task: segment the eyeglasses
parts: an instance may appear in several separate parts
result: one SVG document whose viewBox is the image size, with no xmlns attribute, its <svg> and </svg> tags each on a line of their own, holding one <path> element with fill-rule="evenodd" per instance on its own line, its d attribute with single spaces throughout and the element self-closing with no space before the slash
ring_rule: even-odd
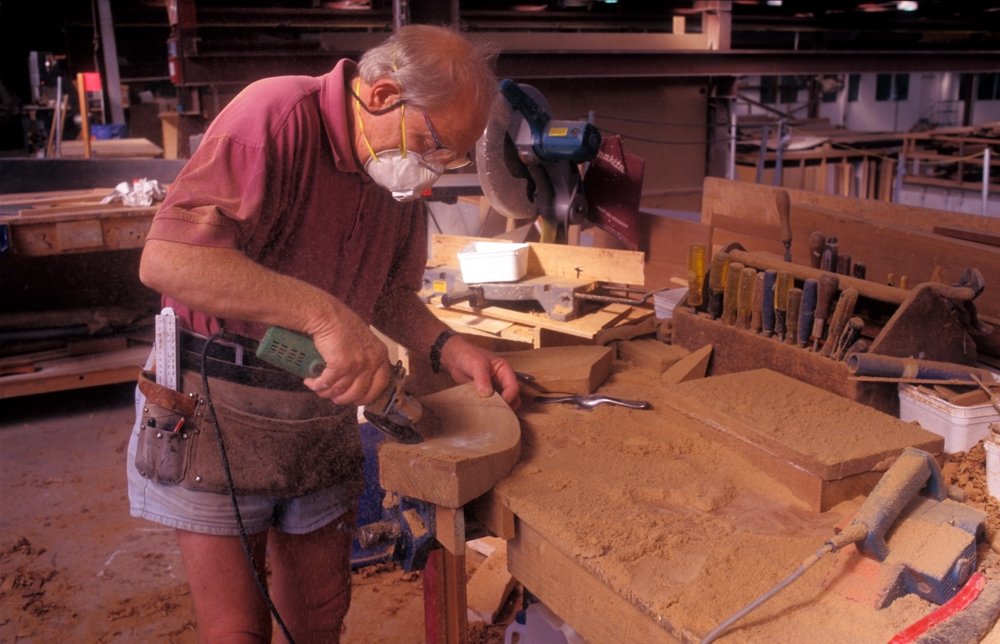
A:
<svg viewBox="0 0 1000 644">
<path fill-rule="evenodd" d="M 453 150 L 444 146 L 429 116 L 425 111 L 421 110 L 426 126 L 436 147 L 432 150 L 423 154 L 422 157 L 429 162 L 442 165 L 447 170 L 457 170 L 471 165 L 473 161 L 468 155 L 461 157 Z"/>
<path fill-rule="evenodd" d="M 443 166 L 446 171 L 455 170 L 467 167 L 473 163 L 472 158 L 468 155 L 461 157 L 453 150 L 443 145 L 439 135 L 425 110 L 420 110 L 435 147 L 434 149 L 421 155 L 425 161 Z M 381 116 L 399 108 L 404 109 L 404 122 L 401 126 L 405 129 L 405 111 L 407 100 L 401 100 L 389 106 L 374 110 L 367 107 L 352 87 L 348 89 L 356 100 L 356 105 L 373 116 Z M 405 149 L 405 130 L 403 129 L 404 145 Z"/>
</svg>

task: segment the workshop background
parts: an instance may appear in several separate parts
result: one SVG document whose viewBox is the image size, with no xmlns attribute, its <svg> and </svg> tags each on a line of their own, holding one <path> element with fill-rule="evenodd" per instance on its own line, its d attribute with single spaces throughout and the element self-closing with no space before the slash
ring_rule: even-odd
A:
<svg viewBox="0 0 1000 644">
<path fill-rule="evenodd" d="M 554 155 L 542 162 L 544 176 L 565 172 L 590 205 L 577 213 L 518 212 L 525 200 L 482 178 L 487 159 L 438 183 L 428 198 L 431 238 L 423 296 L 431 310 L 453 328 L 506 355 L 525 374 L 519 440 L 456 470 L 460 502 L 425 497 L 400 466 L 413 454 L 387 449 L 365 425 L 369 478 L 362 516 L 369 538 L 355 545 L 355 597 L 343 637 L 346 642 L 501 641 L 508 630 L 523 642 L 766 641 L 910 641 L 929 633 L 950 642 L 987 640 L 1000 608 L 1000 375 L 1000 54 L 1000 9 L 983 2 L 860 2 L 585 0 L 516 3 L 499 0 L 285 0 L 265 4 L 232 0 L 40 0 L 0 3 L 0 512 L 0 640 L 195 641 L 193 615 L 173 534 L 127 516 L 123 454 L 134 414 L 131 385 L 153 346 L 159 297 L 137 281 L 138 258 L 157 203 L 214 117 L 248 82 L 278 74 L 323 74 L 341 57 L 355 57 L 406 23 L 450 24 L 497 47 L 499 75 L 535 89 L 551 119 L 596 127 L 605 146 L 582 165 Z M 738 610 L 774 589 L 837 531 L 864 538 L 822 555 L 787 589 L 744 617 Z M 418 396 L 449 386 L 419 357 L 392 346 Z M 487 271 L 514 270 L 512 278 L 471 279 L 463 260 L 486 262 Z M 511 252 L 469 254 L 485 238 L 511 245 Z M 902 487 L 881 486 L 888 470 L 906 479 Z M 566 404 L 542 404 L 554 394 L 571 394 Z M 546 226 L 559 228 L 558 244 L 544 237 Z"/>
</svg>

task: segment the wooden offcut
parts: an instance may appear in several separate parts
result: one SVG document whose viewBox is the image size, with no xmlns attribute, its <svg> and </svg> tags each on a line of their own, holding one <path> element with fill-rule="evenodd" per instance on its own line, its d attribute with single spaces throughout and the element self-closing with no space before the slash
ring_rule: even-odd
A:
<svg viewBox="0 0 1000 644">
<path fill-rule="evenodd" d="M 667 391 L 666 404 L 706 424 L 706 434 L 743 454 L 759 468 L 778 480 L 815 512 L 825 512 L 840 502 L 871 491 L 883 473 L 905 447 L 914 447 L 939 456 L 943 450 L 943 438 L 914 425 L 773 371 L 758 369 L 679 384 Z"/>
<path fill-rule="evenodd" d="M 607 379 L 611 369 L 613 358 L 613 351 L 610 347 L 581 345 L 550 347 L 499 354 L 511 364 L 515 371 L 531 377 L 530 386 L 543 393 L 591 393 Z"/>
<path fill-rule="evenodd" d="M 496 548 L 476 570 L 469 579 L 467 586 L 467 603 L 470 622 L 482 622 L 488 624 L 493 624 L 497 616 L 516 584 L 515 580 L 508 569 L 506 542 L 500 540 Z"/>
<path fill-rule="evenodd" d="M 457 508 L 490 490 L 497 481 L 510 472 L 520 457 L 520 425 L 514 413 L 498 394 L 481 398 L 472 382 L 419 398 L 425 414 L 417 428 L 424 436 L 424 442 L 413 445 L 387 441 L 381 445 L 379 452 L 379 467 L 380 483 L 384 490 L 449 508 Z"/>
</svg>

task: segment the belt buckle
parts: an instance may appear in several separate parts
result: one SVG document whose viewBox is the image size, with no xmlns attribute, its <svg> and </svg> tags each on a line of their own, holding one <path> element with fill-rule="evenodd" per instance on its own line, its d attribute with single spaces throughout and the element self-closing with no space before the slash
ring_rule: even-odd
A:
<svg viewBox="0 0 1000 644">
<path fill-rule="evenodd" d="M 244 366 L 244 347 L 238 343 L 225 340 L 220 338 L 216 338 L 213 343 L 231 348 L 234 352 L 234 356 L 233 363 L 238 366 Z"/>
</svg>

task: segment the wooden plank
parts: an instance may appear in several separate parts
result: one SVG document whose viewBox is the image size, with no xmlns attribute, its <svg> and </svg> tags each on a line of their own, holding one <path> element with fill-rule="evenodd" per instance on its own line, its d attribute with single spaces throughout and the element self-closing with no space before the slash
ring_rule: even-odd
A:
<svg viewBox="0 0 1000 644">
<path fill-rule="evenodd" d="M 711 225 L 714 214 L 719 213 L 774 224 L 779 223 L 773 195 L 779 190 L 787 191 L 791 199 L 793 232 L 795 227 L 797 207 L 801 205 L 852 215 L 874 222 L 904 225 L 929 232 L 936 226 L 960 227 L 975 230 L 995 232 L 998 225 L 996 218 L 950 211 L 910 206 L 876 200 L 863 200 L 822 193 L 709 177 L 705 179 L 702 206 L 702 223 Z M 810 231 L 806 231 L 805 240 Z"/>
<path fill-rule="evenodd" d="M 124 139 L 96 139 L 91 141 L 92 157 L 97 158 L 126 157 L 160 157 L 163 153 L 163 149 L 145 138 L 128 138 Z M 61 146 L 61 158 L 84 158 L 84 141 L 62 141 Z"/>
<path fill-rule="evenodd" d="M 467 589 L 467 600 L 469 621 L 493 624 L 498 614 L 512 591 L 516 585 L 516 581 L 508 569 L 506 542 L 500 541 L 494 552 L 483 561 L 468 580 Z"/>
<path fill-rule="evenodd" d="M 516 538 L 508 543 L 508 565 L 514 577 L 571 626 L 588 642 L 640 642 L 652 644 L 658 642 L 699 641 L 693 633 L 672 628 L 669 622 L 664 621 L 661 629 L 649 616 L 616 592 L 562 551 L 557 543 L 551 541 L 527 522 L 518 521 Z"/>
<path fill-rule="evenodd" d="M 587 281 L 600 281 L 625 284 L 640 285 L 644 284 L 644 252 L 542 243 L 529 243 L 528 274 Z M 429 265 L 458 266 L 457 254 L 473 241 L 488 241 L 495 242 L 503 240 L 460 236 L 433 235 Z"/>
<path fill-rule="evenodd" d="M 0 399 L 133 381 L 137 378 L 140 369 L 149 355 L 150 347 L 139 346 L 122 351 L 84 356 L 69 356 L 48 361 L 38 361 L 40 369 L 31 373 L 11 375 L 0 378 Z"/>
<path fill-rule="evenodd" d="M 0 206 L 12 205 L 35 206 L 44 206 L 69 203 L 98 202 L 113 191 L 113 187 L 96 188 L 73 190 L 15 193 L 8 193 L 0 195 Z"/>
<path fill-rule="evenodd" d="M 711 236 L 711 229 L 709 225 L 667 216 L 659 216 L 647 213 L 640 213 L 640 236 L 647 244 L 647 261 L 645 271 L 645 283 L 654 289 L 664 288 L 671 284 L 673 279 L 687 280 L 687 248 L 693 244 L 700 244 L 710 250 Z"/>
<path fill-rule="evenodd" d="M 606 380 L 610 374 L 614 353 L 611 348 L 602 346 L 563 346 L 534 349 L 525 351 L 506 352 L 499 354 L 508 360 L 516 371 L 528 374 L 535 378 L 528 384 L 533 388 L 543 392 L 580 393 L 591 393 Z"/>
<path fill-rule="evenodd" d="M 482 399 L 471 383 L 419 398 L 425 412 L 418 429 L 426 439 L 421 443 L 412 445 L 386 441 L 379 448 L 379 467 L 380 483 L 384 489 L 441 506 L 458 508 L 491 489 L 498 480 L 510 472 L 520 457 L 520 426 L 514 413 L 498 394 Z"/>
<path fill-rule="evenodd" d="M 451 310 L 469 313 L 473 311 L 486 317 L 507 321 L 529 327 L 545 329 L 586 339 L 593 339 L 600 333 L 605 325 L 629 306 L 620 304 L 610 304 L 599 310 L 565 322 L 554 320 L 544 313 L 523 312 L 499 306 L 490 306 L 475 310 L 466 302 L 451 306 Z M 647 317 L 649 309 L 634 307 L 624 320 L 619 322 L 619 326 L 638 322 Z"/>
<path fill-rule="evenodd" d="M 1000 234 L 993 232 L 979 231 L 953 227 L 941 226 L 935 226 L 933 232 L 943 236 L 975 242 L 992 246 L 1000 246 Z M 997 226 L 1000 227 L 1000 222 Z"/>
<path fill-rule="evenodd" d="M 666 401 L 673 408 L 705 423 L 730 445 L 737 445 L 756 465 L 777 476 L 795 494 L 810 504 L 812 511 L 825 512 L 838 502 L 855 495 L 869 493 L 879 476 L 856 476 L 882 472 L 905 447 L 915 447 L 936 455 L 943 453 L 943 437 L 771 370 L 761 369 L 698 380 L 674 386 L 667 392 Z"/>
<path fill-rule="evenodd" d="M 697 315 L 685 307 L 674 310 L 672 340 L 677 345 L 693 351 L 711 343 L 714 349 L 709 368 L 710 375 L 726 374 L 766 367 L 843 397 L 865 404 L 891 415 L 898 415 L 899 403 L 896 386 L 879 383 L 861 383 L 848 380 L 850 375 L 845 362 L 835 361 L 803 348 L 785 344 L 758 334 Z"/>
<path fill-rule="evenodd" d="M 29 257 L 101 250 L 115 250 L 131 248 L 141 248 L 148 233 L 156 206 L 137 208 L 118 206 L 103 206 L 73 213 L 33 215 L 29 217 L 0 216 L 0 225 L 9 225 L 13 252 L 19 256 Z M 89 242 L 82 245 L 77 234 L 80 230 L 87 231 Z M 96 240 L 98 227 L 102 242 L 94 247 L 88 244 Z M 60 231 L 68 231 L 62 236 Z"/>
</svg>

